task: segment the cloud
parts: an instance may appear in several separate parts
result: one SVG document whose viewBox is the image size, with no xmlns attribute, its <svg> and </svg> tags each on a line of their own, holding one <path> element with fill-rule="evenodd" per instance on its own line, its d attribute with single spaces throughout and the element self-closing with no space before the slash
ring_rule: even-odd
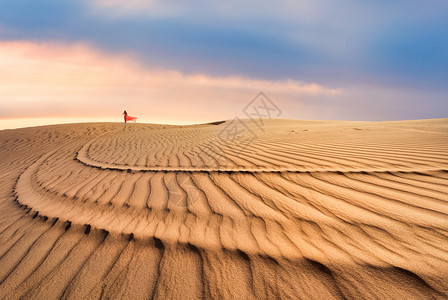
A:
<svg viewBox="0 0 448 300">
<path fill-rule="evenodd" d="M 129 0 L 125 1 L 121 0 L 95 0 L 87 2 L 89 6 L 90 5 L 94 12 L 98 12 L 101 13 L 101 11 L 111 13 L 115 16 L 120 16 L 132 14 L 139 14 L 146 13 L 150 12 L 156 0 Z"/>
<path fill-rule="evenodd" d="M 257 1 L 253 0 L 216 2 L 203 0 L 141 1 L 97 0 L 92 1 L 2 0 L 0 6 L 0 78 L 0 118 L 23 117 L 53 117 L 121 118 L 120 110 L 136 111 L 141 120 L 172 123 L 209 121 L 240 116 L 242 108 L 262 89 L 282 109 L 284 118 L 313 119 L 384 120 L 442 117 L 447 115 L 448 42 L 446 34 L 448 1 L 432 0 L 431 5 L 417 0 L 378 1 L 364 2 L 349 0 Z"/>
<path fill-rule="evenodd" d="M 153 69 L 142 67 L 132 55 L 126 54 L 113 55 L 102 52 L 87 44 L 35 43 L 27 41 L 0 42 L 0 118 L 41 117 L 109 117 L 120 114 L 123 109 L 149 119 L 161 121 L 166 120 L 175 120 L 179 122 L 198 122 L 232 118 L 241 113 L 241 109 L 261 90 L 270 96 L 281 107 L 297 107 L 303 104 L 301 99 L 315 99 L 336 97 L 342 94 L 342 90 L 325 87 L 316 83 L 306 83 L 294 80 L 267 80 L 237 76 L 221 77 L 204 74 L 185 74 L 175 70 Z"/>
<path fill-rule="evenodd" d="M 107 52 L 133 52 L 141 64 L 188 73 L 204 73 L 216 76 L 238 76 L 279 80 L 291 78 L 301 81 L 318 82 L 326 86 L 337 86 L 353 84 L 401 85 L 405 88 L 417 85 L 430 91 L 434 88 L 445 88 L 448 75 L 446 32 L 448 1 L 434 0 L 430 4 L 416 0 L 378 1 L 334 0 L 282 0 L 278 1 L 256 0 L 235 1 L 177 0 L 163 1 L 75 0 L 59 1 L 37 0 L 31 2 L 26 0 L 2 0 L 0 6 L 0 26 L 2 30 L 2 39 L 73 43 L 86 42 Z"/>
<path fill-rule="evenodd" d="M 131 14 L 135 16 L 141 15 L 152 16 L 161 16 L 165 17 L 179 15 L 187 16 L 185 15 L 197 16 L 205 13 L 215 15 L 213 16 L 222 15 L 236 17 L 252 18 L 246 13 L 251 12 L 252 16 L 269 15 L 275 14 L 278 15 L 292 15 L 292 10 L 294 10 L 293 14 L 297 17 L 298 15 L 302 16 L 315 17 L 313 13 L 317 12 L 317 6 L 314 1 L 310 0 L 293 1 L 289 0 L 281 0 L 277 1 L 276 5 L 272 5 L 272 2 L 265 0 L 247 0 L 243 1 L 231 0 L 219 2 L 212 2 L 205 0 L 192 0 L 187 2 L 182 0 L 172 0 L 168 1 L 152 0 L 130 0 L 126 1 L 120 0 L 94 0 L 92 1 L 86 1 L 87 5 L 94 9 L 97 13 L 103 13 L 106 18 L 110 12 L 115 12 L 115 16 L 119 15 L 124 16 Z"/>
</svg>

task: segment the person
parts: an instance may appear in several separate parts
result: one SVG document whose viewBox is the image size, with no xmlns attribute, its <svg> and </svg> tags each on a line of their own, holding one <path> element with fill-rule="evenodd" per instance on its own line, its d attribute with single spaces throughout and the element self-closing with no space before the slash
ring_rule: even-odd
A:
<svg viewBox="0 0 448 300">
<path fill-rule="evenodd" d="M 136 122 L 137 117 L 133 117 L 128 115 L 126 109 L 123 113 L 124 117 L 124 122 L 127 123 L 127 121 L 131 121 Z"/>
</svg>

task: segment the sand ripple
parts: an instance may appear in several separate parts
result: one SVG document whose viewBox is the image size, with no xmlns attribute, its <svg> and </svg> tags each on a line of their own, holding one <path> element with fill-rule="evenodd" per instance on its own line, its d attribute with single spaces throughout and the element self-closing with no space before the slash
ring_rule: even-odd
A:
<svg viewBox="0 0 448 300">
<path fill-rule="evenodd" d="M 345 122 L 314 122 L 273 120 L 266 123 L 263 130 L 246 123 L 255 136 L 247 145 L 221 137 L 229 122 L 218 125 L 172 126 L 129 124 L 126 128 L 119 124 L 60 125 L 0 132 L 2 163 L 0 206 L 0 294 L 9 298 L 109 298 L 287 298 L 445 298 L 448 294 L 448 120 L 437 120 L 379 123 Z"/>
</svg>

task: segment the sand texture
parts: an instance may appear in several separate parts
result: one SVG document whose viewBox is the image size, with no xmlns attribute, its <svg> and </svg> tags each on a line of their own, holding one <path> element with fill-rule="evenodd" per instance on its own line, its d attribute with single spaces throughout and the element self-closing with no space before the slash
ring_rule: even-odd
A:
<svg viewBox="0 0 448 300">
<path fill-rule="evenodd" d="M 186 126 L 139 124 L 101 123 L 58 125 L 0 131 L 0 299 L 96 299 L 100 298 L 141 299 L 416 299 L 448 299 L 448 119 L 392 122 L 358 122 L 267 120 L 256 124 L 249 120 L 226 121 L 222 123 Z"/>
</svg>

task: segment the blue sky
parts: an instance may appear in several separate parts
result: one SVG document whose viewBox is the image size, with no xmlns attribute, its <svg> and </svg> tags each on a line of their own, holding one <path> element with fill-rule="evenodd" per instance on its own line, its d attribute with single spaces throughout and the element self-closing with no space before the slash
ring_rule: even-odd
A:
<svg viewBox="0 0 448 300">
<path fill-rule="evenodd" d="M 333 1 L 329 0 L 313 1 L 232 1 L 220 2 L 199 0 L 181 1 L 136 0 L 132 1 L 106 0 L 84 1 L 26 0 L 0 0 L 0 42 L 24 41 L 40 45 L 87 45 L 104 56 L 131 55 L 134 63 L 144 70 L 169 70 L 179 72 L 185 76 L 200 74 L 214 78 L 240 78 L 276 82 L 295 81 L 305 84 L 316 84 L 326 89 L 336 89 L 342 92 L 329 98 L 326 94 L 312 97 L 299 93 L 296 98 L 292 91 L 285 92 L 288 96 L 276 90 L 273 96 L 293 109 L 285 117 L 296 118 L 370 120 L 384 120 L 447 117 L 448 107 L 448 1 L 357 1 L 351 0 Z M 1 107 L 0 117 L 24 117 L 36 116 L 25 112 L 22 116 L 9 106 Z M 229 99 L 215 95 L 210 99 L 217 107 L 225 106 Z M 166 92 L 162 98 L 168 106 L 177 101 Z M 233 98 L 241 96 L 241 108 L 249 100 L 246 94 L 232 94 Z M 222 117 L 232 118 L 236 111 L 227 111 Z M 51 89 L 43 96 L 53 97 Z M 9 94 L 7 101 L 14 101 L 14 97 Z M 204 114 L 210 113 L 204 108 Z M 43 104 L 30 101 L 36 105 Z"/>
</svg>

